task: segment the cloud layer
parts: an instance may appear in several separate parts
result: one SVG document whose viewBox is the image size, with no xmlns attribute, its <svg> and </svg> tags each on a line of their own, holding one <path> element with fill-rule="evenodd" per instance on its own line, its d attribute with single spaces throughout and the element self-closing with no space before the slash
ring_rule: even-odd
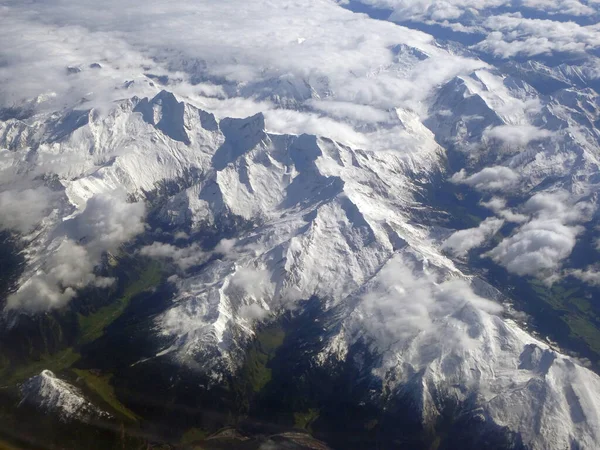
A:
<svg viewBox="0 0 600 450">
<path fill-rule="evenodd" d="M 205 93 L 232 96 L 256 97 L 261 101 L 309 101 L 319 111 L 338 116 L 359 117 L 370 107 L 369 117 L 376 117 L 390 107 L 405 106 L 415 110 L 434 87 L 460 73 L 465 73 L 486 65 L 480 61 L 446 53 L 435 46 L 431 36 L 352 13 L 327 0 L 300 2 L 285 0 L 276 3 L 233 0 L 216 5 L 209 1 L 182 1 L 166 5 L 158 1 L 104 2 L 101 8 L 93 1 L 50 0 L 23 5 L 13 1 L 0 13 L 0 39 L 14 44 L 0 49 L 0 58 L 4 63 L 0 70 L 0 99 L 5 104 L 45 94 L 57 93 L 57 101 L 106 100 L 125 95 L 113 89 L 128 80 L 136 81 L 128 87 L 130 92 L 147 89 L 144 67 L 170 75 L 169 79 L 181 79 L 203 83 L 197 89 L 190 85 L 170 86 L 184 94 Z M 392 49 L 400 44 L 415 47 L 432 58 L 404 60 L 398 70 L 393 67 L 397 58 Z M 333 98 L 337 103 L 313 104 Z M 89 68 L 92 63 L 101 63 L 102 69 Z M 76 67 L 82 71 L 69 72 L 67 66 Z"/>
<path fill-rule="evenodd" d="M 459 32 L 482 36 L 482 40 L 471 48 L 497 57 L 506 58 L 522 56 L 550 55 L 556 53 L 585 54 L 600 47 L 600 30 L 596 24 L 599 17 L 598 5 L 596 1 L 576 0 L 358 0 L 363 3 L 393 10 L 390 20 L 402 23 L 408 21 L 439 25 Z"/>
</svg>

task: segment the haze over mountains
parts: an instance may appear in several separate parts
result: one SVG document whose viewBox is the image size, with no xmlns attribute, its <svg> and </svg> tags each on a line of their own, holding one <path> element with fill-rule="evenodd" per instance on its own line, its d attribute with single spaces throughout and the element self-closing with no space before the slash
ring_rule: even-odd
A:
<svg viewBox="0 0 600 450">
<path fill-rule="evenodd" d="M 7 416 L 29 407 L 55 418 L 82 437 L 97 422 L 153 432 L 152 440 L 186 447 L 225 426 L 235 427 L 258 447 L 271 448 L 264 427 L 303 428 L 334 448 L 422 448 L 593 449 L 600 445 L 600 349 L 598 239 L 599 134 L 598 7 L 593 1 L 418 1 L 204 2 L 104 2 L 54 0 L 3 3 L 0 27 L 0 97 L 0 200 L 4 263 L 1 377 L 7 399 Z M 286 445 L 322 445 L 285 436 Z M 205 433 L 186 441 L 190 429 Z"/>
</svg>

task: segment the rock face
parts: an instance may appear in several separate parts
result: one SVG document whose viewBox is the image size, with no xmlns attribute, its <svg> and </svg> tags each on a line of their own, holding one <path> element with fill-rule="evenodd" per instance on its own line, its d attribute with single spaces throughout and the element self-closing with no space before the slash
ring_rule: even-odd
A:
<svg viewBox="0 0 600 450">
<path fill-rule="evenodd" d="M 101 417 L 108 418 L 109 414 L 100 410 L 85 398 L 79 390 L 74 386 L 58 378 L 50 370 L 44 370 L 40 374 L 33 377 L 22 384 L 20 388 L 22 397 L 21 404 L 27 404 L 47 413 L 52 413 L 64 421 L 78 420 L 86 422 L 92 419 Z"/>
</svg>

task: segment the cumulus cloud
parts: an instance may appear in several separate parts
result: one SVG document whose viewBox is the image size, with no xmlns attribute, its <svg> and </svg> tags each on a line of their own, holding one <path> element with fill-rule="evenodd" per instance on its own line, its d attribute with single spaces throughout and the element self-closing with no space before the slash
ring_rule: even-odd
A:
<svg viewBox="0 0 600 450">
<path fill-rule="evenodd" d="M 529 125 L 504 125 L 489 129 L 484 132 L 484 138 L 502 141 L 505 145 L 522 147 L 534 141 L 550 137 L 554 134 L 551 131 L 545 130 Z"/>
<path fill-rule="evenodd" d="M 547 192 L 539 193 L 533 196 L 524 204 L 523 211 L 524 213 L 542 218 L 553 219 L 559 220 L 563 223 L 571 223 L 582 222 L 590 220 L 595 209 L 593 205 L 586 201 L 577 201 L 567 192 L 562 190 L 551 192 Z"/>
<path fill-rule="evenodd" d="M 26 281 L 15 294 L 8 297 L 7 308 L 19 308 L 31 311 L 38 311 L 62 307 L 76 295 L 77 290 L 89 285 L 100 287 L 108 287 L 113 283 L 114 279 L 99 277 L 94 274 L 94 262 L 86 248 L 69 239 L 65 239 L 45 263 L 43 268 Z"/>
<path fill-rule="evenodd" d="M 470 48 L 486 53 L 490 53 L 498 57 L 549 55 L 555 53 L 583 54 L 598 47 L 600 40 L 599 30 L 593 19 L 598 17 L 598 10 L 595 3 L 582 0 L 386 0 L 358 0 L 363 3 L 393 10 L 389 20 L 403 23 L 409 21 L 440 25 L 458 32 L 475 34 L 474 40 L 483 35 L 483 40 Z M 584 26 L 577 23 L 580 18 L 590 18 L 594 25 Z M 523 17 L 526 12 L 537 18 Z M 565 20 L 564 16 L 571 16 L 572 20 Z"/>
<path fill-rule="evenodd" d="M 577 269 L 569 271 L 568 274 L 577 278 L 585 283 L 595 286 L 600 286 L 600 273 L 597 269 L 592 267 L 589 267 L 583 270 L 581 269 Z"/>
<path fill-rule="evenodd" d="M 506 208 L 506 200 L 503 198 L 494 196 L 487 201 L 481 201 L 480 203 L 482 206 L 487 208 L 491 210 L 495 213 L 497 213 L 502 210 Z"/>
<path fill-rule="evenodd" d="M 488 218 L 480 223 L 478 227 L 456 231 L 449 237 L 445 240 L 442 246 L 443 249 L 457 256 L 462 256 L 466 255 L 468 251 L 483 244 L 488 239 L 497 233 L 504 223 L 504 220 L 496 218 Z"/>
<path fill-rule="evenodd" d="M 577 16 L 592 15 L 597 14 L 597 10 L 589 4 L 576 0 L 521 0 L 521 4 L 529 8 L 543 11 L 560 13 L 564 15 Z M 593 6 L 594 1 L 593 0 L 590 2 Z"/>
<path fill-rule="evenodd" d="M 519 175 L 509 167 L 501 166 L 495 166 L 491 167 L 487 167 L 476 173 L 469 176 L 466 175 L 466 171 L 463 169 L 452 176 L 450 181 L 457 184 L 465 184 L 478 190 L 487 191 L 504 191 L 512 189 L 519 183 L 520 179 Z"/>
<path fill-rule="evenodd" d="M 507 222 L 520 223 L 527 221 L 530 217 L 527 215 L 518 213 L 513 211 L 511 208 L 507 207 L 506 200 L 500 197 L 493 197 L 486 201 L 481 201 L 480 204 L 482 206 L 489 209 L 499 216 L 506 220 Z"/>
<path fill-rule="evenodd" d="M 214 250 L 216 253 L 226 255 L 226 256 L 231 254 L 234 253 L 234 249 L 237 241 L 236 239 L 222 239 L 217 245 Z"/>
<path fill-rule="evenodd" d="M 474 48 L 504 58 L 510 58 L 517 55 L 530 56 L 557 53 L 584 54 L 600 46 L 600 31 L 596 25 L 590 26 L 581 26 L 574 22 L 563 22 L 541 19 L 526 19 L 517 14 L 506 14 L 497 16 L 492 16 L 486 19 L 483 24 L 487 29 L 492 30 L 483 41 L 477 44 Z"/>
<path fill-rule="evenodd" d="M 597 14 L 597 10 L 593 8 L 593 3 L 579 0 L 359 0 L 362 3 L 395 10 L 389 19 L 400 22 L 409 21 L 416 21 L 428 23 L 436 23 L 449 27 L 462 23 L 467 24 L 476 23 L 479 17 L 484 18 L 489 15 L 490 10 L 501 8 L 505 10 L 519 10 L 525 8 L 535 10 L 539 13 L 551 16 L 557 14 L 572 16 L 576 17 Z"/>
<path fill-rule="evenodd" d="M 529 275 L 552 279 L 556 274 L 556 270 L 560 268 L 562 261 L 569 256 L 576 242 L 577 237 L 584 229 L 579 223 L 590 219 L 593 208 L 591 204 L 583 201 L 575 203 L 568 193 L 564 191 L 557 191 L 552 193 L 542 193 L 534 195 L 524 204 L 523 211 L 532 218 L 524 225 L 518 228 L 516 232 L 486 254 L 488 256 L 511 272 L 520 275 Z"/>
<path fill-rule="evenodd" d="M 502 309 L 500 305 L 475 294 L 468 283 L 462 280 L 450 280 L 438 282 L 434 274 L 420 272 L 417 277 L 411 263 L 404 261 L 399 257 L 394 257 L 380 272 L 375 278 L 367 294 L 363 296 L 357 313 L 360 318 L 359 324 L 375 341 L 377 346 L 382 349 L 388 349 L 392 346 L 403 346 L 418 334 L 426 333 L 435 329 L 437 321 L 451 316 L 466 306 L 472 306 L 475 310 L 493 314 L 501 313 Z"/>
<path fill-rule="evenodd" d="M 582 227 L 571 227 L 563 225 L 560 221 L 552 219 L 535 219 L 522 226 L 515 234 L 504 240 L 495 248 L 486 254 L 511 272 L 520 275 L 538 275 L 543 271 L 553 270 L 559 267 L 562 260 L 569 256 L 576 242 L 577 235 L 582 231 Z"/>
<path fill-rule="evenodd" d="M 86 207 L 78 216 L 64 223 L 54 231 L 55 236 L 49 245 L 50 255 L 35 272 L 29 276 L 16 292 L 7 298 L 7 307 L 13 309 L 17 308 L 33 311 L 40 311 L 62 307 L 77 294 L 77 290 L 89 286 L 106 287 L 113 283 L 112 279 L 97 276 L 95 270 L 104 252 L 116 251 L 120 245 L 129 240 L 144 229 L 144 221 L 145 207 L 143 203 L 128 203 L 123 193 L 116 193 L 112 195 L 99 195 L 88 200 Z"/>
<path fill-rule="evenodd" d="M 509 0 L 454 0 L 450 1 L 446 0 L 362 0 L 362 3 L 370 4 L 387 8 L 392 8 L 394 11 L 390 19 L 401 22 L 409 20 L 427 22 L 433 21 L 440 22 L 451 20 L 457 20 L 467 12 L 474 12 L 496 7 L 506 4 Z"/>
<path fill-rule="evenodd" d="M 24 233 L 31 231 L 47 216 L 52 209 L 52 203 L 58 196 L 46 187 L 38 187 L 19 190 L 7 190 L 0 193 L 0 228 L 4 228 L 13 230 Z"/>
<path fill-rule="evenodd" d="M 102 194 L 94 196 L 87 201 L 84 211 L 70 221 L 65 222 L 65 228 L 68 235 L 81 242 L 85 242 L 86 248 L 97 256 L 106 251 L 115 251 L 123 243 L 144 231 L 145 204 L 141 202 L 128 202 L 124 192 L 118 191 L 111 194 Z"/>
<path fill-rule="evenodd" d="M 173 245 L 157 242 L 155 242 L 150 245 L 142 247 L 139 251 L 141 255 L 159 259 L 168 259 L 173 261 L 181 270 L 186 270 L 195 265 L 200 264 L 208 260 L 209 255 L 202 250 L 199 245 L 195 244 L 185 247 L 177 247 Z"/>
</svg>

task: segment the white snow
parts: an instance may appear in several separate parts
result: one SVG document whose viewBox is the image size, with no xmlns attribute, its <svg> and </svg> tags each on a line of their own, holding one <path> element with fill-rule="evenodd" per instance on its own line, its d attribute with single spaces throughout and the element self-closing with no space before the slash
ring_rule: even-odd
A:
<svg viewBox="0 0 600 450">
<path fill-rule="evenodd" d="M 56 414 L 60 419 L 65 421 L 72 420 L 81 420 L 85 421 L 93 418 L 104 417 L 109 417 L 109 414 L 99 409 L 83 397 L 82 393 L 75 387 L 69 383 L 55 376 L 54 373 L 48 370 L 43 370 L 40 374 L 33 377 L 23 383 L 20 388 L 22 397 L 21 404 L 29 404 L 46 412 Z"/>
</svg>

